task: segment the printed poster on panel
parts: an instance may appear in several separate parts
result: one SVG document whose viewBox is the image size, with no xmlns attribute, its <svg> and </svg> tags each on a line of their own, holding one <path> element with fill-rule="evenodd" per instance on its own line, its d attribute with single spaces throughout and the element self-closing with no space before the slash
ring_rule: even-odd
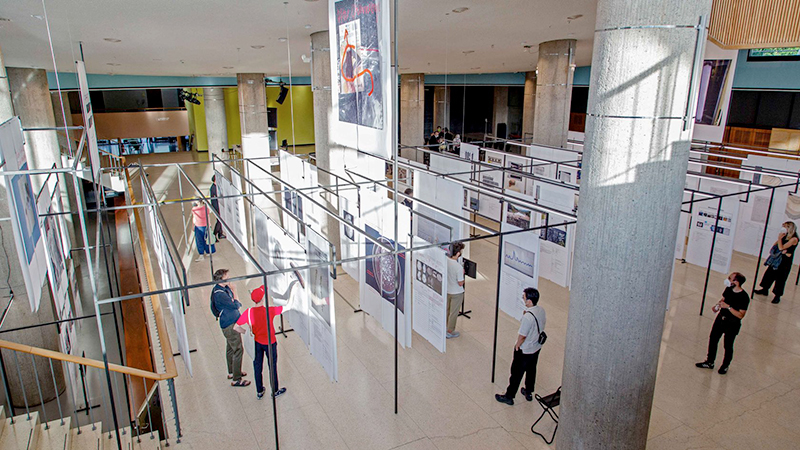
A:
<svg viewBox="0 0 800 450">
<path fill-rule="evenodd" d="M 446 343 L 447 299 L 447 257 L 444 251 L 438 248 L 423 249 L 412 253 L 413 283 L 413 329 L 432 344 L 439 352 L 445 352 Z M 430 243 L 418 238 L 414 238 L 414 247 L 427 245 Z"/>
<path fill-rule="evenodd" d="M 500 309 L 517 320 L 521 319 L 525 306 L 522 297 L 524 289 L 530 287 L 538 288 L 538 270 L 540 253 L 539 240 L 531 237 L 534 232 L 512 234 L 504 236 L 502 242 L 500 276 L 499 290 Z M 501 232 L 515 231 L 526 228 L 518 226 L 530 223 L 533 211 L 521 209 L 506 209 L 501 227 Z"/>
</svg>

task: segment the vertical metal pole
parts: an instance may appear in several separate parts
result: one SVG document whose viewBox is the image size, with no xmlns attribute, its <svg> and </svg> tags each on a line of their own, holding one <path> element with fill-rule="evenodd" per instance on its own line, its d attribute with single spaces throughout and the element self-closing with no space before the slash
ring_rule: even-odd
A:
<svg viewBox="0 0 800 450">
<path fill-rule="evenodd" d="M 713 260 L 713 256 L 715 245 L 718 227 L 721 211 L 722 202 L 723 198 L 719 197 L 718 205 L 713 233 L 708 265 L 707 270 L 704 287 L 700 310 L 699 314 L 702 316 L 704 308 L 707 291 L 710 275 Z"/>
<path fill-rule="evenodd" d="M 398 354 L 399 350 L 398 339 L 399 334 L 398 323 L 399 308 L 398 308 L 400 284 L 405 281 L 400 278 L 400 257 L 397 253 L 399 236 L 398 223 L 398 157 L 399 145 L 397 132 L 399 111 L 398 98 L 398 48 L 397 37 L 398 15 L 398 0 L 393 0 L 394 7 L 392 11 L 394 24 L 393 39 L 393 61 L 391 74 L 392 78 L 391 86 L 392 90 L 393 107 L 391 137 L 393 165 L 392 171 L 393 175 L 394 224 L 395 278 L 395 308 L 394 321 L 395 343 L 394 374 L 394 413 L 398 414 Z"/>
<path fill-rule="evenodd" d="M 64 421 L 63 414 L 58 391 L 58 388 L 55 377 L 52 363 L 52 359 L 48 359 L 49 364 L 51 373 L 52 380 L 54 384 L 54 391 L 57 405 L 59 413 L 60 425 L 64 426 Z"/>
<path fill-rule="evenodd" d="M 150 434 L 150 440 L 154 439 L 153 430 L 151 411 L 150 405 L 149 392 L 147 386 L 146 379 L 142 378 L 144 390 L 145 398 L 146 403 L 147 401 L 147 408 L 148 426 Z"/>
<path fill-rule="evenodd" d="M 176 393 L 174 385 L 174 378 L 167 379 L 168 388 L 175 415 L 176 430 L 177 432 L 176 443 L 180 444 L 181 440 L 182 434 L 181 428 L 178 408 L 177 404 Z"/>
<path fill-rule="evenodd" d="M 0 349 L 0 375 L 2 375 L 4 389 L 7 402 L 8 402 L 11 420 L 12 425 L 14 422 L 14 416 L 16 415 L 11 396 L 10 391 L 8 380 L 6 373 L 6 369 L 4 360 L 2 357 L 2 352 Z"/>
<path fill-rule="evenodd" d="M 17 372 L 23 396 L 25 407 L 27 418 L 27 420 L 31 420 L 29 406 L 25 389 L 23 379 L 20 372 L 19 363 L 16 350 L 13 353 Z"/>
<path fill-rule="evenodd" d="M 753 296 L 756 289 L 755 287 L 758 280 L 759 270 L 761 263 L 763 255 L 763 250 L 764 246 L 772 208 L 775 191 L 774 186 L 771 191 L 768 209 L 764 226 L 764 230 L 762 234 L 761 244 L 759 250 L 758 258 L 752 285 L 751 293 L 751 297 Z"/>
<path fill-rule="evenodd" d="M 271 390 L 271 395 L 273 411 L 273 419 L 276 450 L 280 450 L 276 399 L 275 394 L 277 387 L 272 379 L 271 372 L 275 366 L 273 366 L 274 362 L 272 356 L 272 343 L 269 344 L 267 354 L 267 360 L 270 370 L 269 382 Z M 272 336 L 272 329 L 273 325 L 269 313 L 269 297 L 267 289 L 266 291 L 267 283 L 267 277 L 265 274 L 262 281 L 265 288 L 265 298 L 263 301 L 265 302 L 268 331 L 268 336 Z M 275 341 L 277 348 L 277 337 Z"/>
<path fill-rule="evenodd" d="M 499 237 L 498 252 L 498 256 L 496 294 L 496 298 L 493 341 L 492 358 L 492 365 L 491 382 L 494 383 L 495 381 L 497 345 L 498 324 L 499 316 L 500 293 L 501 279 L 501 275 L 503 260 L 502 261 L 503 251 L 503 243 L 504 237 L 501 233 Z M 501 210 L 503 202 L 501 199 Z"/>
<path fill-rule="evenodd" d="M 34 377 L 36 381 L 37 388 L 39 395 L 39 399 L 45 424 L 45 430 L 49 429 L 49 425 L 43 395 L 36 365 L 33 354 L 29 354 L 31 361 L 34 373 Z"/>
</svg>

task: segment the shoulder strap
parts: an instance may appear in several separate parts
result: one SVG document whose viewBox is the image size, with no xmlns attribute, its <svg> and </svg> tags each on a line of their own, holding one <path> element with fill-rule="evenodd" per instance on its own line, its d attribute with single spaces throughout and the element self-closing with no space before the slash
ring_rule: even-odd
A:
<svg viewBox="0 0 800 450">
<path fill-rule="evenodd" d="M 537 330 L 541 333 L 541 329 L 536 316 L 530 311 L 527 310 L 523 313 L 531 314 L 529 315 L 533 316 L 537 326 Z"/>
</svg>

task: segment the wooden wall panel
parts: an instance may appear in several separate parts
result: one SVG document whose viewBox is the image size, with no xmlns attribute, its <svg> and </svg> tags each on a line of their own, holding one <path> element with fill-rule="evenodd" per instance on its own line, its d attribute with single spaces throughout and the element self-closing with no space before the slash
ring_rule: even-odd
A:
<svg viewBox="0 0 800 450">
<path fill-rule="evenodd" d="M 800 46 L 800 0 L 714 0 L 709 28 L 709 37 L 723 48 L 730 49 Z"/>
</svg>

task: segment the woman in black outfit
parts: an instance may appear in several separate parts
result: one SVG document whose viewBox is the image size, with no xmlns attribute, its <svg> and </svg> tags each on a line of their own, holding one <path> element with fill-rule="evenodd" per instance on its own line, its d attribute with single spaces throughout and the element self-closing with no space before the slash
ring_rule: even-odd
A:
<svg viewBox="0 0 800 450">
<path fill-rule="evenodd" d="M 771 302 L 775 304 L 779 303 L 784 291 L 785 285 L 793 264 L 793 258 L 798 242 L 797 229 L 794 222 L 789 221 L 784 223 L 778 238 L 773 247 L 780 253 L 780 263 L 776 268 L 769 264 L 760 283 L 762 289 L 755 291 L 755 294 L 764 295 L 768 295 L 768 291 L 773 282 L 775 283 L 773 290 L 775 297 Z"/>
</svg>

